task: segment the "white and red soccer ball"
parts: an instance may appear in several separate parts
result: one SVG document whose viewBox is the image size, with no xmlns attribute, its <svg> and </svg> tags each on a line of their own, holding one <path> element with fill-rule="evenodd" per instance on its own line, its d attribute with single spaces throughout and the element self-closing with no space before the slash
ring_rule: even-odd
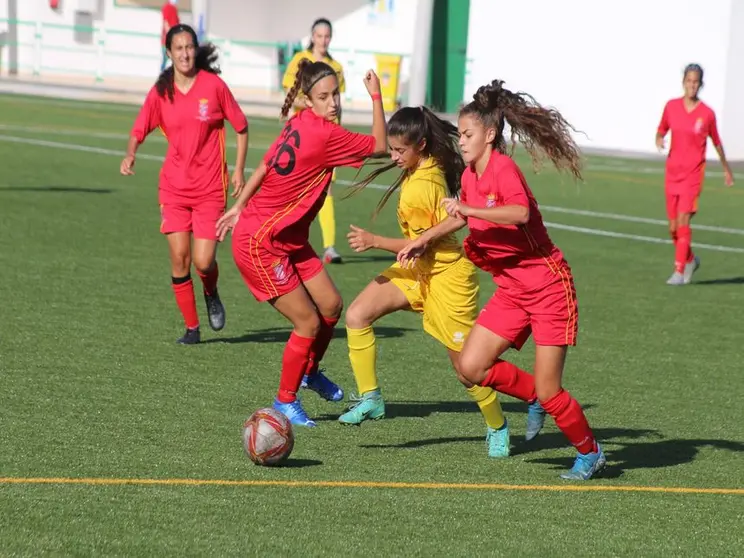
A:
<svg viewBox="0 0 744 558">
<path fill-rule="evenodd" d="M 263 408 L 254 412 L 245 422 L 243 428 L 243 443 L 246 454 L 255 463 L 261 465 L 278 465 L 287 459 L 291 453 L 294 445 L 294 436 L 291 423 L 284 414 L 272 408 Z"/>
</svg>

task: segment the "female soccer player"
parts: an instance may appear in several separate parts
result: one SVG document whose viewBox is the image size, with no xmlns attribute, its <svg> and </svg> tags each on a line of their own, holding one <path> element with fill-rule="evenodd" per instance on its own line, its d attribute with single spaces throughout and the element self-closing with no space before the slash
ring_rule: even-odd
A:
<svg viewBox="0 0 744 558">
<path fill-rule="evenodd" d="M 423 315 L 423 328 L 447 348 L 450 359 L 460 379 L 482 411 L 487 427 L 486 439 L 488 456 L 497 458 L 509 456 L 509 431 L 494 389 L 471 384 L 459 372 L 459 358 L 464 341 L 476 320 L 479 286 L 476 267 L 464 256 L 462 247 L 453 233 L 440 237 L 425 258 L 420 259 L 415 267 L 406 269 L 396 263 L 381 273 L 353 301 L 346 313 L 346 325 L 350 360 L 361 399 L 338 419 L 342 424 L 357 425 L 368 419 L 384 418 L 385 406 L 377 381 L 375 336 L 371 325 L 383 316 L 399 310 L 415 311 Z M 398 219 L 404 238 L 391 238 L 379 236 L 352 225 L 348 238 L 352 249 L 359 253 L 374 248 L 396 253 L 430 227 L 446 219 L 447 215 L 441 203 L 445 198 L 458 196 L 464 164 L 457 147 L 458 129 L 450 123 L 440 119 L 426 108 L 406 107 L 395 113 L 388 123 L 388 139 L 393 163 L 374 171 L 360 184 L 361 188 L 394 166 L 404 171 L 382 198 L 376 213 L 399 187 Z"/>
<path fill-rule="evenodd" d="M 282 83 L 284 90 L 288 92 L 295 82 L 299 64 L 303 60 L 326 62 L 336 73 L 339 84 L 339 92 L 343 94 L 345 90 L 345 81 L 342 65 L 332 57 L 328 50 L 332 35 L 332 26 L 330 21 L 324 18 L 319 18 L 313 24 L 311 30 L 311 39 L 306 49 L 296 53 L 288 65 L 284 74 Z M 320 225 L 324 250 L 323 259 L 325 263 L 342 263 L 342 259 L 335 248 L 335 242 L 336 228 L 334 203 L 330 187 L 325 201 L 318 214 L 318 220 Z M 305 107 L 303 96 L 300 91 L 294 102 L 294 108 L 297 113 Z M 339 103 L 335 122 L 340 124 L 341 108 Z M 335 171 L 332 176 L 332 182 L 335 181 Z"/>
<path fill-rule="evenodd" d="M 159 127 L 167 138 L 168 147 L 159 182 L 159 200 L 161 211 L 161 231 L 168 240 L 171 264 L 172 287 L 186 326 L 186 332 L 177 342 L 183 344 L 195 344 L 200 342 L 199 320 L 190 270 L 192 261 L 202 281 L 210 325 L 216 332 L 225 326 L 225 310 L 217 291 L 218 269 L 216 258 L 217 243 L 216 222 L 224 213 L 229 179 L 226 158 L 225 131 L 224 121 L 228 120 L 237 133 L 237 159 L 231 181 L 234 189 L 233 195 L 237 195 L 245 184 L 244 171 L 248 141 L 248 126 L 246 118 L 228 87 L 218 75 L 215 47 L 211 44 L 198 45 L 195 31 L 188 25 L 179 24 L 170 28 L 166 37 L 166 48 L 173 65 L 163 71 L 147 96 L 132 129 L 126 156 L 119 167 L 122 175 L 132 175 L 137 148 L 154 129 Z"/>
<path fill-rule="evenodd" d="M 734 182 L 733 175 L 725 156 L 724 150 L 718 133 L 714 111 L 699 99 L 698 94 L 703 85 L 703 68 L 697 64 L 690 64 L 684 68 L 683 79 L 684 97 L 669 100 L 665 106 L 656 136 L 656 144 L 660 151 L 664 149 L 664 136 L 671 130 L 671 144 L 666 164 L 665 182 L 666 205 L 670 233 L 675 246 L 675 256 L 674 271 L 666 283 L 675 286 L 689 284 L 701 262 L 691 249 L 691 219 L 696 213 L 704 179 L 707 140 L 710 136 L 724 170 L 724 184 L 730 187 Z"/>
<path fill-rule="evenodd" d="M 545 410 L 579 452 L 572 469 L 561 476 L 568 479 L 587 480 L 605 465 L 605 456 L 597 443 L 580 406 L 562 387 L 561 380 L 568 346 L 576 345 L 578 311 L 574 284 L 569 265 L 548 236 L 536 201 L 520 169 L 506 151 L 503 129 L 506 122 L 537 163 L 543 151 L 558 169 L 569 169 L 576 177 L 581 178 L 579 151 L 570 134 L 571 127 L 557 111 L 544 108 L 525 93 L 514 93 L 502 87 L 503 81 L 493 81 L 490 85 L 479 87 L 472 102 L 464 106 L 459 115 L 460 146 L 467 168 L 463 174 L 460 200 L 452 197 L 442 201 L 450 217 L 423 234 L 400 251 L 397 258 L 402 265 L 408 265 L 426 253 L 428 245 L 468 224 L 470 233 L 464 244 L 466 254 L 478 267 L 492 274 L 498 288 L 479 316 L 460 354 L 459 371 L 468 381 L 526 400 L 535 392 L 544 411 L 531 404 L 528 416 L 528 436 L 542 425 Z M 534 377 L 499 358 L 512 345 L 519 347 L 530 333 L 534 336 L 536 347 Z"/>
<path fill-rule="evenodd" d="M 293 330 L 284 351 L 280 384 L 274 407 L 285 414 L 293 424 L 313 427 L 316 423 L 308 417 L 296 395 L 301 384 L 330 401 L 340 401 L 344 392 L 318 370 L 318 363 L 323 358 L 342 310 L 342 299 L 322 263 L 309 244 L 309 228 L 324 201 L 334 166 L 360 166 L 364 159 L 387 148 L 386 129 L 378 78 L 370 69 L 363 80 L 373 100 L 372 135 L 351 133 L 335 123 L 339 108 L 339 83 L 334 69 L 325 63 L 302 60 L 294 86 L 289 90 L 281 115 L 286 117 L 298 91 L 302 90 L 307 108 L 290 119 L 241 193 L 236 203 L 217 224 L 220 240 L 233 227 L 233 252 L 236 263 L 247 285 L 258 301 L 268 301 L 293 324 Z"/>
</svg>

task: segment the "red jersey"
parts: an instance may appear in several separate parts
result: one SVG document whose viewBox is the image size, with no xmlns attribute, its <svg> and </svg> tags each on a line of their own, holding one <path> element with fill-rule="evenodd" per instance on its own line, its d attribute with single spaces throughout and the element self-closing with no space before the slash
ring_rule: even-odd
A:
<svg viewBox="0 0 744 558">
<path fill-rule="evenodd" d="M 243 211 L 233 234 L 250 234 L 260 243 L 267 243 L 284 251 L 296 250 L 305 245 L 309 236 L 309 228 L 323 204 L 332 176 L 333 168 L 339 166 L 359 167 L 375 150 L 375 138 L 370 135 L 353 133 L 338 125 L 314 114 L 311 110 L 305 109 L 290 119 L 281 134 L 267 151 L 263 160 L 268 169 L 258 192 L 254 194 Z"/>
<path fill-rule="evenodd" d="M 166 2 L 162 9 L 162 18 L 164 23 L 167 22 L 170 27 L 172 27 L 179 24 L 179 17 L 177 7 L 169 2 Z M 165 46 L 167 32 L 163 29 L 161 33 L 161 44 Z"/>
<path fill-rule="evenodd" d="M 658 133 L 663 136 L 671 129 L 671 143 L 668 157 L 666 163 L 666 185 L 669 190 L 676 191 L 687 188 L 699 188 L 703 182 L 706 157 L 706 147 L 708 136 L 712 139 L 714 145 L 718 147 L 721 143 L 717 128 L 715 112 L 703 102 L 699 102 L 696 108 L 689 112 L 685 108 L 683 98 L 670 100 L 666 105 L 658 129 Z"/>
<path fill-rule="evenodd" d="M 166 95 L 162 98 L 153 85 L 135 122 L 131 133 L 141 144 L 150 132 L 159 126 L 169 141 L 165 161 L 161 170 L 159 183 L 160 203 L 172 203 L 176 200 L 197 201 L 226 195 L 229 181 L 226 153 L 224 120 L 227 119 L 238 133 L 247 129 L 247 120 L 230 90 L 220 77 L 207 71 L 199 71 L 190 90 L 185 95 L 176 87 L 172 104 Z"/>
<path fill-rule="evenodd" d="M 492 274 L 497 285 L 502 288 L 512 288 L 528 291 L 540 288 L 555 276 L 555 271 L 563 262 L 563 255 L 552 242 L 545 227 L 536 201 L 519 167 L 509 156 L 494 151 L 482 176 L 478 178 L 472 166 L 467 168 L 462 177 L 461 202 L 473 208 L 489 208 L 513 205 L 529 207 L 529 221 L 524 225 L 499 225 L 479 218 L 467 217 L 469 234 L 464 243 L 467 255 L 478 267 Z"/>
</svg>

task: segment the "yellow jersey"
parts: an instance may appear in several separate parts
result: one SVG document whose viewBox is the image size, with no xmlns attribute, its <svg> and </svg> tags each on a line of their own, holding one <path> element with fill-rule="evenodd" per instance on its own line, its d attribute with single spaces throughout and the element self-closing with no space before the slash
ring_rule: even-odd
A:
<svg viewBox="0 0 744 558">
<path fill-rule="evenodd" d="M 289 90 L 294 84 L 300 61 L 306 59 L 312 62 L 316 61 L 310 50 L 302 50 L 295 54 L 289 63 L 285 71 L 282 81 L 282 86 L 285 91 Z M 345 82 L 342 65 L 334 59 L 325 56 L 321 61 L 329 65 L 336 73 L 339 85 L 339 92 L 345 93 Z M 302 93 L 298 91 L 298 98 L 302 98 Z M 302 109 L 295 108 L 295 113 Z"/>
<path fill-rule="evenodd" d="M 401 185 L 397 215 L 400 227 L 404 236 L 412 241 L 428 229 L 446 219 L 448 215 L 441 204 L 442 200 L 449 196 L 446 186 L 446 180 L 443 172 L 431 157 L 420 163 L 418 168 L 407 176 Z M 433 274 L 440 273 L 464 256 L 463 249 L 455 234 L 452 233 L 439 239 L 417 263 L 417 272 L 425 274 Z"/>
</svg>

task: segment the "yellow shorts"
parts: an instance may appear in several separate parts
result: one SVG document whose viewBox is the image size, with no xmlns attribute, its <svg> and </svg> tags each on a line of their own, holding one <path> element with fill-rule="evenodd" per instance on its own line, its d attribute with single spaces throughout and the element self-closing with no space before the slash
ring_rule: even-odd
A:
<svg viewBox="0 0 744 558">
<path fill-rule="evenodd" d="M 466 338 L 473 326 L 478 314 L 479 283 L 476 267 L 466 258 L 462 258 L 443 271 L 420 280 L 415 269 L 403 269 L 396 263 L 380 274 L 389 280 L 404 293 L 409 302 L 412 311 L 423 314 L 423 326 L 425 331 L 453 351 L 460 352 Z"/>
</svg>

